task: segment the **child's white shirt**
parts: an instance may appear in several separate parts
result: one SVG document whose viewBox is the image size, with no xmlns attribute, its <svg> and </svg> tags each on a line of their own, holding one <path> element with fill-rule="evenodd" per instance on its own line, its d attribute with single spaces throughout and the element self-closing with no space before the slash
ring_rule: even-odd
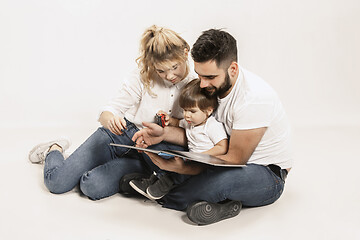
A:
<svg viewBox="0 0 360 240">
<path fill-rule="evenodd" d="M 188 147 L 190 152 L 203 152 L 208 150 L 212 148 L 219 142 L 224 139 L 227 139 L 227 135 L 224 127 L 222 123 L 218 122 L 212 115 L 207 120 L 205 124 L 197 126 L 192 126 L 191 124 L 187 123 L 185 119 L 180 120 L 179 126 L 185 129 L 188 143 Z"/>
</svg>

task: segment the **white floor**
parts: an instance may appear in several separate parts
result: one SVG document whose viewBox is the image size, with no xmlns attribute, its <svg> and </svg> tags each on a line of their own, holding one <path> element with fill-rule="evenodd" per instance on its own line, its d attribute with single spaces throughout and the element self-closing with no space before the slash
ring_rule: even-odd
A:
<svg viewBox="0 0 360 240">
<path fill-rule="evenodd" d="M 92 201 L 79 194 L 77 190 L 61 195 L 50 194 L 42 183 L 42 166 L 30 164 L 27 159 L 28 152 L 34 144 L 61 136 L 69 136 L 73 142 L 71 152 L 94 130 L 96 126 L 78 129 L 71 128 L 45 129 L 0 129 L 0 192 L 0 239 L 146 239 L 298 239 L 360 239 L 360 193 L 359 189 L 360 179 L 360 158 L 358 152 L 360 140 L 360 127 L 294 128 L 296 164 L 288 178 L 283 196 L 275 203 L 269 206 L 242 210 L 238 216 L 215 224 L 201 227 L 190 224 L 184 213 L 163 208 L 158 205 L 139 199 L 128 198 L 118 195 L 99 201 Z"/>
</svg>

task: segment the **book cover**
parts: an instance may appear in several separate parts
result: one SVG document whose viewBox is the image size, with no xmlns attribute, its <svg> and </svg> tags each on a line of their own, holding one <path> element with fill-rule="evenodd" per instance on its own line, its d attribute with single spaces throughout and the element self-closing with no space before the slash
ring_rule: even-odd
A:
<svg viewBox="0 0 360 240">
<path fill-rule="evenodd" d="M 167 158 L 176 156 L 184 159 L 185 160 L 189 160 L 207 164 L 215 166 L 232 167 L 245 167 L 245 165 L 244 165 L 229 163 L 223 160 L 213 156 L 207 154 L 191 152 L 182 151 L 174 150 L 156 150 L 148 148 L 144 148 L 128 145 L 126 145 L 110 143 L 111 146 L 128 148 L 142 151 L 149 152 L 156 154 L 162 157 Z"/>
</svg>

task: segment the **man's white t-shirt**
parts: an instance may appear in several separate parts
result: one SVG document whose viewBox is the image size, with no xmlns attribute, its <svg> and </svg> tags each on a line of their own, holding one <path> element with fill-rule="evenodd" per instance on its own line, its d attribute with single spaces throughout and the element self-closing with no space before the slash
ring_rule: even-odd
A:
<svg viewBox="0 0 360 240">
<path fill-rule="evenodd" d="M 239 76 L 231 92 L 225 97 L 219 100 L 219 106 L 214 115 L 218 121 L 224 123 L 227 134 L 231 137 L 232 130 L 246 130 L 267 127 L 267 130 L 250 158 L 248 164 L 253 163 L 263 165 L 275 164 L 283 168 L 291 168 L 293 160 L 291 149 L 291 129 L 285 112 L 279 98 L 276 93 L 264 80 L 252 73 L 240 67 Z"/>
<path fill-rule="evenodd" d="M 193 126 L 185 121 L 185 119 L 180 120 L 179 126 L 185 129 L 187 139 L 188 143 L 188 147 L 190 152 L 196 152 L 200 153 L 208 150 L 212 148 L 219 142 L 224 139 L 227 139 L 227 137 L 223 124 L 219 122 L 211 115 L 207 120 L 205 124 L 198 126 Z"/>
</svg>

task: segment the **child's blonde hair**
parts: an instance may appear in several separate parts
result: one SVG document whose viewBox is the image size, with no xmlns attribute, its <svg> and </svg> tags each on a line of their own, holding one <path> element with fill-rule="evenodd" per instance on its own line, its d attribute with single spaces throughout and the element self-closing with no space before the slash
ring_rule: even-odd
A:
<svg viewBox="0 0 360 240">
<path fill-rule="evenodd" d="M 140 45 L 140 56 L 136 60 L 137 63 L 140 70 L 140 76 L 145 88 L 151 95 L 156 95 L 151 92 L 151 86 L 153 81 L 158 78 L 158 76 L 155 69 L 154 64 L 165 64 L 170 61 L 176 61 L 187 62 L 187 54 L 185 54 L 185 49 L 190 50 L 188 43 L 175 32 L 169 29 L 164 28 L 154 25 L 146 29 L 144 33 L 143 33 Z M 189 72 L 189 67 L 186 63 L 186 72 L 185 77 Z"/>
</svg>

